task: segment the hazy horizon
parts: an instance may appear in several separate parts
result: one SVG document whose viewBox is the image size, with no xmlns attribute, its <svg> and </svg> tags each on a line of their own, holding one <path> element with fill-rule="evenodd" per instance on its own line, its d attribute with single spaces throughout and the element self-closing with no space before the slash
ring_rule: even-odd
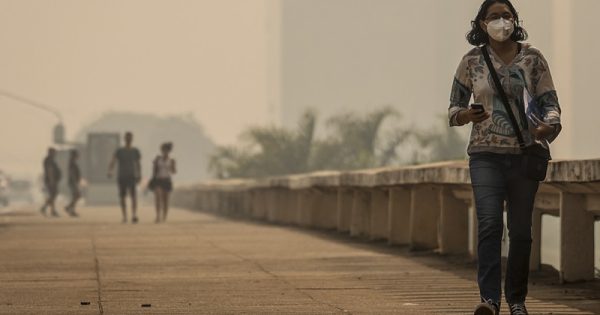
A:
<svg viewBox="0 0 600 315">
<path fill-rule="evenodd" d="M 480 0 L 458 0 L 451 3 L 443 0 L 337 0 L 325 1 L 281 0 L 100 0 L 78 1 L 0 0 L 0 38 L 4 44 L 0 67 L 0 90 L 9 91 L 57 108 L 63 115 L 68 138 L 72 139 L 82 126 L 90 123 L 108 111 L 194 117 L 216 144 L 233 144 L 247 126 L 284 123 L 293 128 L 301 109 L 308 107 L 318 108 L 322 118 L 343 110 L 362 111 L 388 104 L 405 114 L 404 121 L 426 127 L 436 125 L 439 115 L 445 113 L 451 80 L 459 60 L 469 47 L 463 36 L 479 6 Z M 599 156 L 600 150 L 580 140 L 596 131 L 597 96 L 592 86 L 600 64 L 590 61 L 598 50 L 598 44 L 586 41 L 580 30 L 599 23 L 583 13 L 600 6 L 593 0 L 532 0 L 516 4 L 534 45 L 543 51 L 550 63 L 563 109 L 565 127 L 554 148 L 555 158 L 590 158 Z M 51 115 L 0 95 L 0 138 L 3 148 L 0 152 L 0 168 L 9 172 L 38 174 L 40 170 L 40 161 L 51 142 L 51 130 L 57 120 Z"/>
<path fill-rule="evenodd" d="M 12 92 L 54 107 L 62 113 L 68 138 L 72 139 L 82 126 L 90 123 L 107 111 L 139 112 L 164 116 L 177 115 L 192 115 L 201 123 L 208 135 L 218 143 L 233 143 L 241 129 L 249 125 L 268 123 L 265 96 L 265 16 L 264 1 L 210 0 L 189 1 L 183 0 L 166 1 L 158 0 L 107 1 L 103 0 L 78 1 L 66 0 L 50 1 L 18 1 L 2 0 L 0 4 L 0 38 L 3 43 L 3 52 L 0 61 L 0 90 Z M 22 171 L 32 167 L 38 168 L 47 146 L 51 144 L 50 130 L 57 121 L 52 115 L 4 97 L 0 97 L 0 117 L 4 117 L 0 129 L 0 141 L 4 143 L 0 158 L 0 168 L 9 171 L 16 168 Z M 27 130 L 19 130 L 23 126 L 36 126 Z M 27 163 L 25 167 L 15 165 Z"/>
</svg>

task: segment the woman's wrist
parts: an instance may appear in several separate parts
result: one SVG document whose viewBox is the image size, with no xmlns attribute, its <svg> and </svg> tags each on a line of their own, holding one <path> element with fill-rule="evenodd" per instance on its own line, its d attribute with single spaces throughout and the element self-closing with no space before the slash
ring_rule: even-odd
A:
<svg viewBox="0 0 600 315">
<path fill-rule="evenodd" d="M 468 119 L 468 117 L 464 117 L 467 115 L 465 115 L 467 111 L 468 110 L 464 110 L 464 109 L 456 113 L 456 122 L 460 125 L 464 125 L 470 122 Z"/>
</svg>

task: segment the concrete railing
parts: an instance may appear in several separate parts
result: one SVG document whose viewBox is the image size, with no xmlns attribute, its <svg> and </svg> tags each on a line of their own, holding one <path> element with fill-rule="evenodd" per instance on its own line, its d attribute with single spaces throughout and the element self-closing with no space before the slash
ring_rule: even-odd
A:
<svg viewBox="0 0 600 315">
<path fill-rule="evenodd" d="M 232 180 L 214 181 L 176 189 L 174 199 L 175 206 L 213 212 L 220 214 L 250 217 L 280 224 L 288 224 L 321 229 L 334 229 L 355 236 L 378 240 L 385 240 L 391 244 L 407 245 L 416 250 L 433 249 L 442 254 L 468 254 L 476 258 L 477 248 L 477 226 L 467 162 L 461 161 L 397 168 L 386 168 L 347 172 L 322 172 L 257 180 Z M 541 184 L 536 200 L 533 221 L 534 242 L 532 247 L 531 270 L 538 269 L 541 264 L 541 216 L 547 214 L 560 217 L 560 277 L 561 283 L 594 279 L 594 223 L 600 212 L 600 160 L 556 161 L 550 164 L 547 180 Z"/>
</svg>

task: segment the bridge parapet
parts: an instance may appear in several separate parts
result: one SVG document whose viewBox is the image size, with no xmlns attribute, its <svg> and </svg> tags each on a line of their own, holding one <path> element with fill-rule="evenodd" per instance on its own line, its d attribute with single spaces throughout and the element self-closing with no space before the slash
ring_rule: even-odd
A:
<svg viewBox="0 0 600 315">
<path fill-rule="evenodd" d="M 442 254 L 468 254 L 475 258 L 477 254 L 477 226 L 469 174 L 468 163 L 463 160 L 415 166 L 372 169 L 347 172 L 321 172 L 252 180 L 218 180 L 177 188 L 173 199 L 177 206 L 223 214 L 249 217 L 279 224 L 288 224 L 312 228 L 335 229 L 353 236 L 387 241 L 391 244 L 409 245 L 413 250 L 436 250 Z M 531 269 L 539 269 L 541 262 L 541 216 L 547 214 L 560 217 L 560 280 L 564 283 L 594 279 L 594 222 L 600 215 L 600 159 L 582 160 L 554 161 L 550 163 L 547 179 L 541 185 L 536 200 L 533 221 L 534 242 L 532 248 Z"/>
</svg>

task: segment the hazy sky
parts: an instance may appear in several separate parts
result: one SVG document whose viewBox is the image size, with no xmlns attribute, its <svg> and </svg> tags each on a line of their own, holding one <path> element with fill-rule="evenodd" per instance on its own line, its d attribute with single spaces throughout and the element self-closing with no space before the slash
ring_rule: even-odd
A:
<svg viewBox="0 0 600 315">
<path fill-rule="evenodd" d="M 0 60 L 0 89 L 23 95 L 55 107 L 62 112 L 69 137 L 73 136 L 79 127 L 107 110 L 119 110 L 168 114 L 189 113 L 201 121 L 210 136 L 219 143 L 233 142 L 240 130 L 249 124 L 265 123 L 268 118 L 266 101 L 265 32 L 266 22 L 264 0 L 55 0 L 0 0 L 0 39 L 2 49 Z M 38 166 L 37 156 L 41 156 L 50 140 L 50 130 L 55 121 L 52 116 L 0 96 L 0 141 L 3 147 L 0 151 L 0 169 L 28 162 Z"/>
<path fill-rule="evenodd" d="M 468 47 L 463 38 L 469 21 L 476 13 L 481 0 L 376 0 L 332 1 L 288 0 L 288 4 L 301 4 L 306 7 L 303 13 L 293 9 L 286 17 L 301 28 L 282 27 L 283 43 L 296 43 L 291 60 L 301 65 L 300 71 L 282 63 L 282 69 L 275 69 L 278 44 L 268 40 L 268 0 L 0 0 L 0 88 L 54 106 L 62 112 L 69 137 L 73 137 L 80 127 L 109 109 L 169 115 L 191 114 L 205 127 L 207 134 L 220 144 L 231 144 L 246 126 L 272 122 L 278 115 L 271 93 L 281 91 L 269 76 L 276 72 L 283 78 L 307 74 L 305 81 L 287 81 L 297 92 L 300 102 L 312 106 L 346 99 L 361 100 L 367 96 L 385 98 L 370 105 L 393 103 L 412 117 L 434 117 L 445 112 L 454 69 Z M 563 109 L 564 132 L 553 147 L 555 158 L 586 158 L 599 156 L 600 148 L 584 140 L 588 135 L 600 132 L 600 125 L 596 124 L 599 98 L 593 85 L 600 74 L 600 64 L 596 60 L 600 47 L 599 41 L 588 41 L 588 32 L 599 24 L 594 15 L 600 7 L 600 0 L 529 0 L 515 2 L 531 36 L 530 41 L 543 51 L 550 63 Z M 0 168 L 19 173 L 40 172 L 40 160 L 51 141 L 51 130 L 57 119 L 48 114 L 0 96 Z M 345 83 L 356 79 L 355 75 L 389 72 L 400 69 L 405 76 L 374 84 L 359 84 L 357 88 Z M 356 66 L 339 57 L 335 40 L 353 42 L 356 48 L 348 57 Z M 393 11 L 382 13 L 385 3 L 397 5 L 402 12 Z M 320 73 L 331 68 L 332 77 L 324 84 Z M 434 52 L 443 57 L 433 64 L 426 54 Z M 407 53 L 403 46 L 406 42 L 412 45 Z M 327 92 L 336 98 L 330 101 L 325 98 Z M 379 92 L 385 88 L 389 91 L 388 97 Z M 361 34 L 371 41 L 358 40 Z M 413 70 L 423 66 L 427 71 Z M 371 5 L 367 11 L 360 6 Z M 333 60 L 319 64 L 319 60 Z"/>
</svg>

